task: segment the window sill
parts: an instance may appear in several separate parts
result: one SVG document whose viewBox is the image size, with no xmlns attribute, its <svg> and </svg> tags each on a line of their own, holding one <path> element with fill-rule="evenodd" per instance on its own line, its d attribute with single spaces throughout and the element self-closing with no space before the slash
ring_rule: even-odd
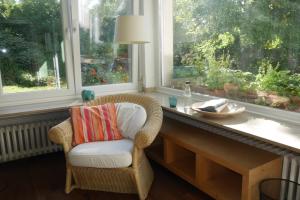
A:
<svg viewBox="0 0 300 200">
<path fill-rule="evenodd" d="M 300 125 L 300 113 L 271 108 L 271 107 L 262 106 L 243 102 L 237 101 L 230 99 L 229 100 L 229 101 L 243 106 L 246 108 L 246 112 L 264 116 L 264 117 L 279 120 L 283 120 L 288 122 L 289 123 L 294 123 Z M 157 91 L 164 94 L 179 96 L 183 96 L 183 91 L 177 89 L 173 89 L 164 87 L 160 87 Z M 208 100 L 220 98 L 221 97 L 216 97 L 197 93 L 193 93 L 192 97 L 194 102 L 201 101 L 206 101 Z"/>
<path fill-rule="evenodd" d="M 70 107 L 73 106 L 80 105 L 82 104 L 82 100 L 78 97 L 69 97 L 67 98 L 45 99 L 37 101 L 25 102 L 21 104 L 17 105 L 1 105 L 0 110 L 0 119 L 5 119 L 11 117 L 15 117 L 27 115 L 46 113 L 59 111 L 66 110 Z"/>
<path fill-rule="evenodd" d="M 262 114 L 249 110 L 252 108 L 247 107 L 245 112 L 236 116 L 225 118 L 207 118 L 202 116 L 198 113 L 192 110 L 185 110 L 182 105 L 182 99 L 178 96 L 178 106 L 174 109 L 169 107 L 169 102 L 168 98 L 170 95 L 179 95 L 179 91 L 171 90 L 173 89 L 163 92 L 160 88 L 159 92 L 145 94 L 156 99 L 162 106 L 166 112 L 180 117 L 185 120 L 192 121 L 194 125 L 198 126 L 197 122 L 208 125 L 212 127 L 215 127 L 244 136 L 266 142 L 273 145 L 299 153 L 300 153 L 300 134 L 299 132 L 300 128 L 299 117 L 299 113 L 296 119 L 290 121 L 286 119 L 290 116 L 279 119 L 273 116 L 267 116 L 267 113 Z M 211 99 L 211 97 L 201 98 L 194 96 L 195 101 Z M 290 114 L 292 113 L 285 111 L 281 111 Z"/>
<path fill-rule="evenodd" d="M 24 115 L 28 115 L 42 113 L 53 112 L 57 111 L 66 110 L 70 107 L 78 105 L 82 105 L 82 100 L 80 95 L 63 95 L 46 98 L 30 99 L 30 94 L 26 94 L 27 100 L 25 100 L 22 98 L 14 98 L 14 101 L 0 101 L 0 119 L 3 119 L 7 117 L 16 117 Z M 95 95 L 98 96 L 109 95 L 119 93 L 135 93 L 137 90 L 130 90 L 126 87 L 123 91 L 105 90 L 98 91 L 96 87 L 91 88 L 84 88 L 87 89 L 91 89 L 95 91 Z M 39 95 L 42 96 L 44 95 Z"/>
</svg>

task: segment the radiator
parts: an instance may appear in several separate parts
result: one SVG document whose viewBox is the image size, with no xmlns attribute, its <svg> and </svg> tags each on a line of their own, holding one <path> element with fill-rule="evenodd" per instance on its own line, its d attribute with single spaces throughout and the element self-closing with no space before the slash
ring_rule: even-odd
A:
<svg viewBox="0 0 300 200">
<path fill-rule="evenodd" d="M 282 179 L 287 179 L 298 183 L 299 185 L 300 183 L 300 156 L 296 156 L 293 154 L 289 154 L 284 156 L 282 175 Z M 280 196 L 280 200 L 299 200 L 300 198 L 300 186 L 296 186 L 295 184 L 282 184 L 281 187 Z"/>
<path fill-rule="evenodd" d="M 282 178 L 284 179 L 288 179 L 292 181 L 297 182 L 300 184 L 300 156 L 296 156 L 293 154 L 289 154 L 285 156 L 284 155 L 283 169 Z"/>
<path fill-rule="evenodd" d="M 0 127 L 0 163 L 33 156 L 53 152 L 60 151 L 61 147 L 49 141 L 47 134 L 49 129 L 53 126 L 61 122 L 57 120 L 47 120 L 49 121 L 34 122 Z"/>
</svg>

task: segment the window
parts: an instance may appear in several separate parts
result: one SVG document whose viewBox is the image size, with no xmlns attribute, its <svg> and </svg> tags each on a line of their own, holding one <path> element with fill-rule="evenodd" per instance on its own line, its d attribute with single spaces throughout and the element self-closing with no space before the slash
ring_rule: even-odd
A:
<svg viewBox="0 0 300 200">
<path fill-rule="evenodd" d="M 81 67 L 82 86 L 104 85 L 109 84 L 125 83 L 132 82 L 131 45 L 118 45 L 113 43 L 114 36 L 115 20 L 118 15 L 132 15 L 133 11 L 132 0 L 108 0 L 104 1 L 100 0 L 91 1 L 83 0 L 79 0 L 79 27 Z"/>
<path fill-rule="evenodd" d="M 23 100 L 31 101 L 35 100 L 43 102 L 45 98 L 54 101 L 58 99 L 72 99 L 80 95 L 83 88 L 92 89 L 101 94 L 116 91 L 135 91 L 137 87 L 137 48 L 130 45 L 118 45 L 113 42 L 114 36 L 115 20 L 118 15 L 131 15 L 138 12 L 139 5 L 137 0 L 72 0 L 68 1 L 60 0 L 1 0 L 0 5 L 0 108 L 7 105 L 22 104 Z"/>
<path fill-rule="evenodd" d="M 58 90 L 68 88 L 66 69 L 66 65 L 64 53 L 65 49 L 63 37 L 61 7 L 60 1 L 54 0 L 43 1 L 41 0 L 22 0 L 16 1 L 4 0 L 0 2 L 0 63 L 2 90 L 3 94 L 45 90 Z"/>
<path fill-rule="evenodd" d="M 300 7 L 299 1 L 283 0 L 274 1 L 268 0 L 228 0 L 224 1 L 214 0 L 169 0 L 164 2 L 162 26 L 162 71 L 162 82 L 163 86 L 182 89 L 185 81 L 190 80 L 192 84 L 192 91 L 199 93 L 228 98 L 240 101 L 298 112 L 300 112 Z"/>
</svg>

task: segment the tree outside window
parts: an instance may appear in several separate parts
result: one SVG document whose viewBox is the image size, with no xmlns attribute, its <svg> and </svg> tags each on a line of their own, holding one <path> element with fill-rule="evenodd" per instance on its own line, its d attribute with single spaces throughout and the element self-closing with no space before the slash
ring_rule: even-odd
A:
<svg viewBox="0 0 300 200">
<path fill-rule="evenodd" d="M 0 67 L 2 78 L 3 93 L 11 93 L 31 91 L 57 89 L 67 88 L 63 38 L 62 27 L 61 6 L 59 1 L 55 0 L 21 0 L 17 1 L 11 0 L 2 0 L 0 3 Z"/>
<path fill-rule="evenodd" d="M 222 0 L 173 0 L 173 29 L 174 37 L 173 76 L 169 85 L 181 89 L 187 79 L 192 82 L 192 89 L 196 92 L 234 99 L 240 101 L 269 106 L 297 112 L 300 112 L 300 13 L 300 2 L 290 0 Z"/>
</svg>

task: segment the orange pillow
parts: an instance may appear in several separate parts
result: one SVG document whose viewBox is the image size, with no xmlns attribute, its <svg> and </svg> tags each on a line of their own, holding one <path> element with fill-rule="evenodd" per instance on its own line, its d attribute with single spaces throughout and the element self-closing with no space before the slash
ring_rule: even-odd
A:
<svg viewBox="0 0 300 200">
<path fill-rule="evenodd" d="M 98 141 L 103 141 L 118 140 L 123 138 L 120 132 L 117 127 L 117 120 L 116 109 L 115 104 L 111 103 L 95 106 L 89 106 L 71 107 L 71 116 L 73 127 L 73 145 L 76 145 L 89 142 Z"/>
</svg>

